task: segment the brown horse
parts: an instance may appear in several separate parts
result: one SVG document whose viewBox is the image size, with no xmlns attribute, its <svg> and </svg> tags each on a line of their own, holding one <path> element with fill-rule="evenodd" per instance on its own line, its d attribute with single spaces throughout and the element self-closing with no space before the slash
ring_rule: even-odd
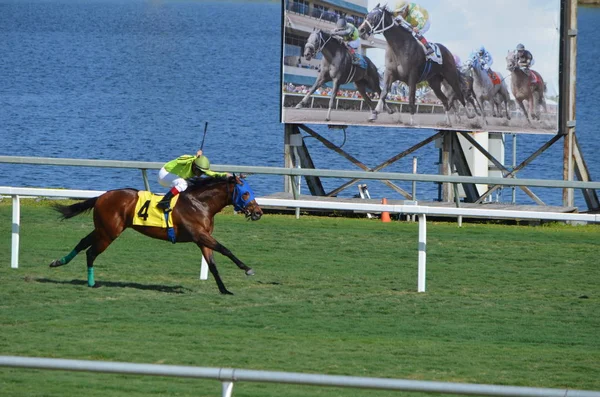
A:
<svg viewBox="0 0 600 397">
<path fill-rule="evenodd" d="M 260 220 L 262 211 L 256 202 L 252 191 L 245 180 L 234 176 L 229 178 L 193 178 L 189 180 L 189 187 L 181 193 L 178 201 L 170 213 L 173 230 L 173 236 L 177 242 L 193 242 L 200 248 L 219 289 L 222 294 L 231 294 L 224 285 L 218 273 L 213 255 L 213 250 L 229 258 L 248 275 L 254 275 L 253 270 L 244 264 L 227 249 L 211 236 L 214 226 L 214 216 L 226 206 L 233 204 L 236 211 L 244 213 L 246 217 L 252 220 Z M 52 262 L 49 267 L 56 267 L 66 265 L 80 252 L 87 249 L 88 286 L 95 287 L 93 268 L 94 260 L 126 229 L 130 227 L 147 236 L 162 240 L 169 240 L 166 229 L 159 227 L 133 225 L 133 219 L 143 211 L 144 206 L 135 213 L 138 196 L 138 190 L 130 188 L 109 191 L 97 197 L 67 206 L 56 204 L 55 209 L 62 214 L 64 220 L 93 209 L 94 230 L 81 240 L 69 254 Z M 145 205 L 147 210 L 148 201 Z"/>
<path fill-rule="evenodd" d="M 531 124 L 531 119 L 540 120 L 540 105 L 545 113 L 547 113 L 547 109 L 545 97 L 546 85 L 541 75 L 536 71 L 529 69 L 529 73 L 519 67 L 517 56 L 515 51 L 509 51 L 506 58 L 507 68 L 511 73 L 511 88 L 516 101 L 527 119 L 528 123 Z M 523 103 L 525 99 L 528 103 L 529 112 L 525 107 Z"/>
</svg>

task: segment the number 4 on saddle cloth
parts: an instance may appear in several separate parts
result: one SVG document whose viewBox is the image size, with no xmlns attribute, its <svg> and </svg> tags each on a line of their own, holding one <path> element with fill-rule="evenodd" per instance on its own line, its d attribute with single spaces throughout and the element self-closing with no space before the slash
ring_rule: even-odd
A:
<svg viewBox="0 0 600 397">
<path fill-rule="evenodd" d="M 133 225 L 158 227 L 167 229 L 167 234 L 169 239 L 172 243 L 176 243 L 172 222 L 169 216 L 170 211 L 164 211 L 156 206 L 157 204 L 164 196 L 156 195 L 148 191 L 138 191 L 138 199 L 134 212 Z M 177 195 L 171 199 L 170 208 L 174 208 L 180 195 Z"/>
</svg>

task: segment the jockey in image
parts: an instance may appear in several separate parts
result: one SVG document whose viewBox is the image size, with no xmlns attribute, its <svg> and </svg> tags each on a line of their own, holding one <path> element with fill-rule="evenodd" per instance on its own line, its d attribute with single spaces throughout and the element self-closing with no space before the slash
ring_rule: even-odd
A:
<svg viewBox="0 0 600 397">
<path fill-rule="evenodd" d="M 340 36 L 343 40 L 349 51 L 352 56 L 353 62 L 354 64 L 358 64 L 360 60 L 357 55 L 356 51 L 360 48 L 360 37 L 357 27 L 353 24 L 354 20 L 352 17 L 342 17 L 337 20 L 336 27 L 331 33 L 334 35 Z"/>
<path fill-rule="evenodd" d="M 396 5 L 396 7 L 393 12 L 394 18 L 397 23 L 404 28 L 411 31 L 412 35 L 419 43 L 423 47 L 426 57 L 431 60 L 434 55 L 434 50 L 423 35 L 429 30 L 430 26 L 429 14 L 427 10 L 415 3 L 404 1 L 399 1 Z"/>
<path fill-rule="evenodd" d="M 483 70 L 485 70 L 493 80 L 493 72 L 490 66 L 493 64 L 493 60 L 492 56 L 489 51 L 487 51 L 483 45 L 481 47 L 472 53 L 470 57 L 472 61 L 477 60 L 481 66 Z"/>
<path fill-rule="evenodd" d="M 518 65 L 528 76 L 530 72 L 529 67 L 533 65 L 534 63 L 533 57 L 530 51 L 526 50 L 524 44 L 517 44 L 516 51 L 515 55 Z"/>
<path fill-rule="evenodd" d="M 231 174 L 224 172 L 223 173 L 210 170 L 210 162 L 208 158 L 204 156 L 202 150 L 198 150 L 197 155 L 183 155 L 166 163 L 159 172 L 158 177 L 159 184 L 165 187 L 170 187 L 170 189 L 156 206 L 164 210 L 169 208 L 171 199 L 178 194 L 187 189 L 188 185 L 187 179 L 195 176 L 220 177 L 231 176 Z"/>
</svg>

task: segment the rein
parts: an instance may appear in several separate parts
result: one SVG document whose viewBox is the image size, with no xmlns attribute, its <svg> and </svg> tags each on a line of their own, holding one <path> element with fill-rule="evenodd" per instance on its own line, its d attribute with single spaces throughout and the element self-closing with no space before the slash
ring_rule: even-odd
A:
<svg viewBox="0 0 600 397">
<path fill-rule="evenodd" d="M 383 14 L 385 12 L 380 8 L 376 10 L 381 14 L 381 16 L 378 23 L 374 26 L 369 22 L 368 18 L 364 20 L 364 23 L 368 25 L 369 28 L 372 35 L 382 33 L 392 28 L 397 25 L 396 21 L 392 19 L 392 23 L 390 25 L 386 26 L 385 25 L 385 18 Z"/>
<path fill-rule="evenodd" d="M 312 48 L 312 52 L 313 50 L 315 54 L 317 54 L 322 51 L 322 50 L 331 39 L 332 38 L 331 34 L 327 40 L 323 39 L 321 30 L 320 32 L 319 30 L 318 38 L 319 36 L 319 45 L 317 49 L 315 49 L 315 46 L 311 43 L 306 42 L 305 46 Z"/>
</svg>

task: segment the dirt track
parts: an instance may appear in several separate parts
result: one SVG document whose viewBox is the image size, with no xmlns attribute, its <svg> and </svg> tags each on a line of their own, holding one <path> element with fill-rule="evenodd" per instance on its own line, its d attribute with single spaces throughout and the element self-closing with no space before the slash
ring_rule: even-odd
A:
<svg viewBox="0 0 600 397">
<path fill-rule="evenodd" d="M 541 121 L 535 121 L 529 126 L 523 117 L 514 117 L 509 121 L 504 118 L 495 118 L 491 116 L 486 117 L 488 125 L 483 125 L 478 117 L 470 119 L 462 115 L 460 124 L 453 115 L 450 116 L 451 126 L 447 125 L 445 114 L 428 114 L 418 113 L 414 115 L 414 125 L 409 125 L 410 117 L 409 113 L 395 113 L 391 115 L 387 113 L 379 114 L 375 123 L 367 120 L 370 114 L 368 111 L 345 110 L 332 110 L 330 121 L 324 121 L 327 114 L 327 109 L 306 109 L 284 108 L 284 122 L 291 123 L 321 124 L 334 125 L 356 125 L 404 128 L 408 127 L 441 129 L 446 130 L 464 130 L 537 134 L 557 134 L 557 120 L 548 116 Z"/>
</svg>

